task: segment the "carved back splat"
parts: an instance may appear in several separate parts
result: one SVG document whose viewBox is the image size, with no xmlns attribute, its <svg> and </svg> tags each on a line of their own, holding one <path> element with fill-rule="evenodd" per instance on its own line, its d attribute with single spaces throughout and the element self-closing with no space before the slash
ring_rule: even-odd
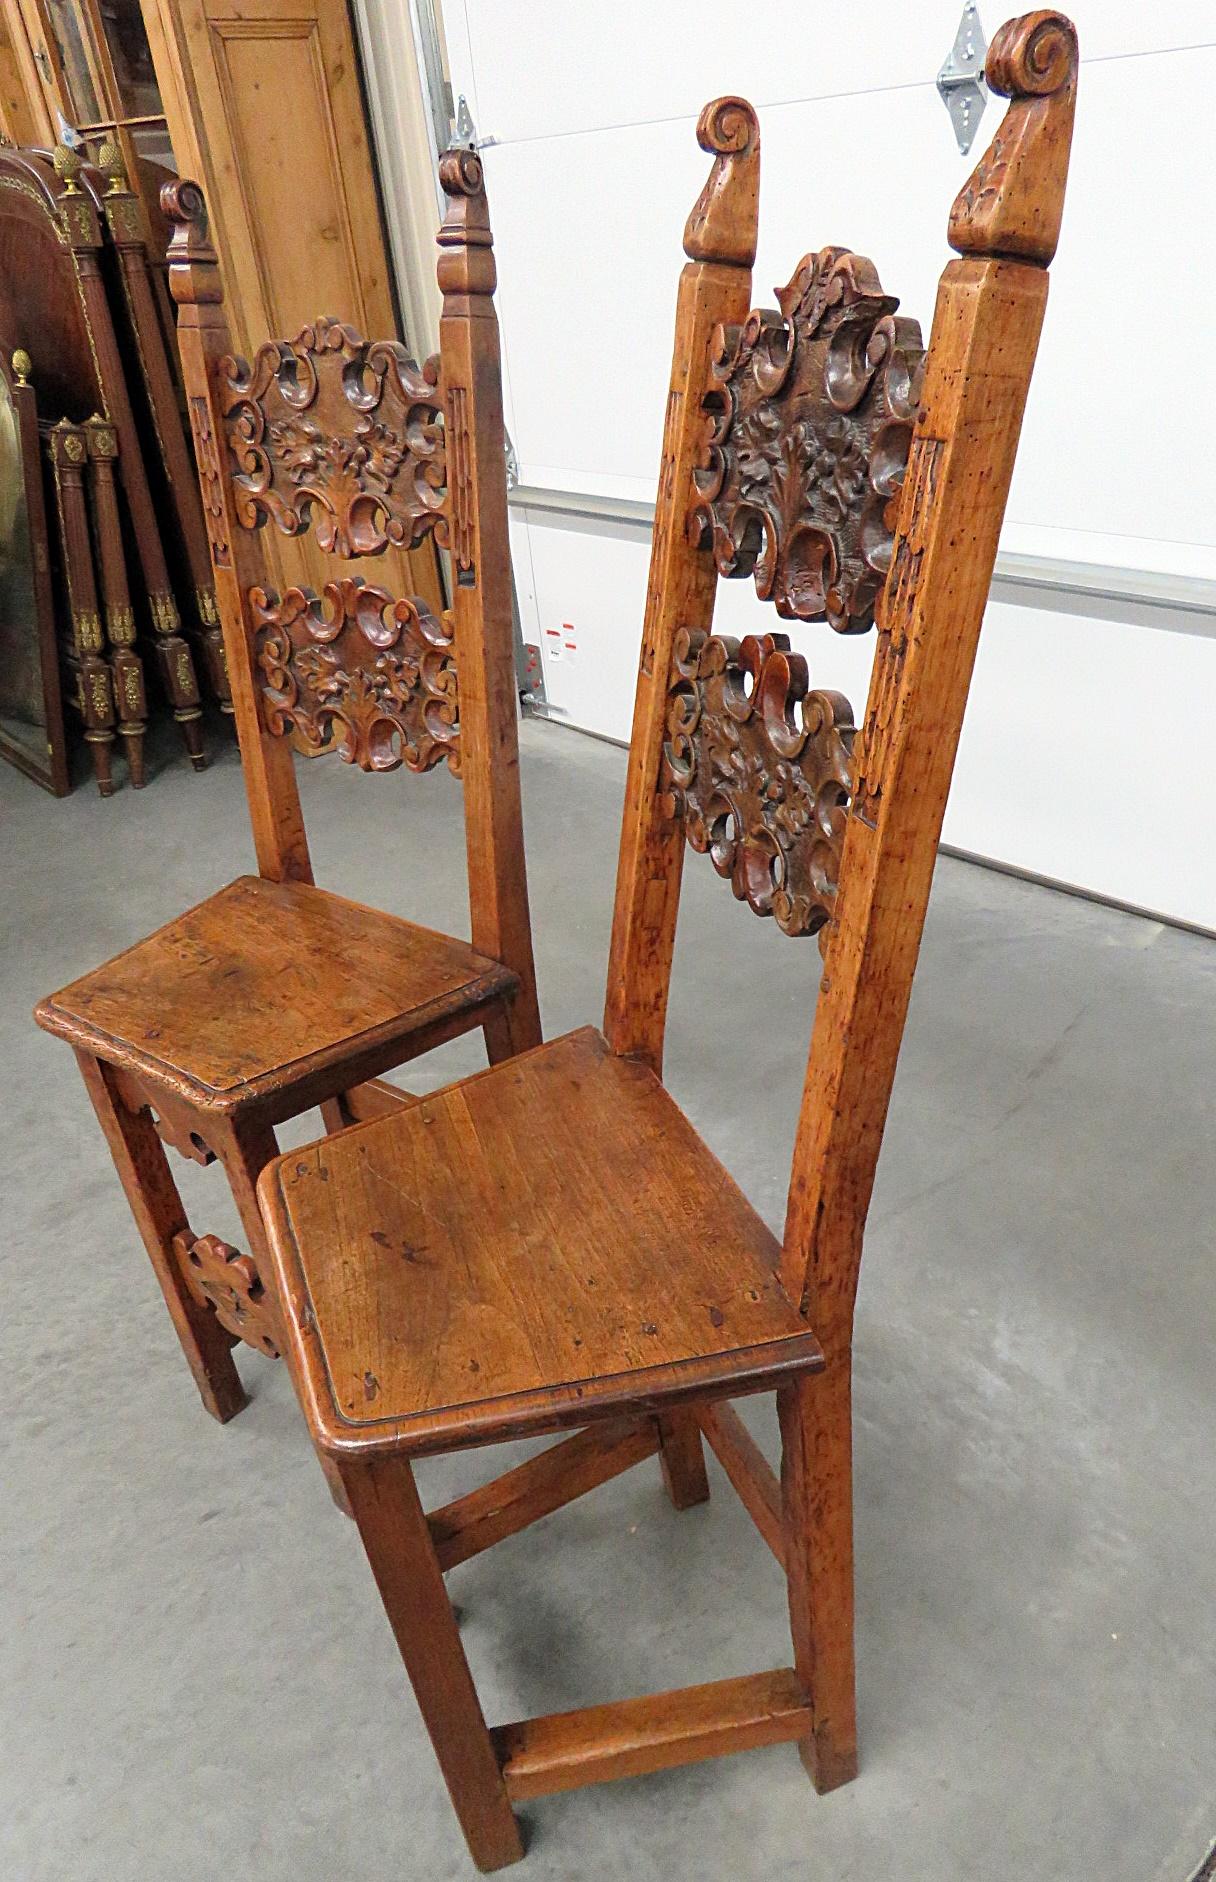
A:
<svg viewBox="0 0 1216 1882">
<path fill-rule="evenodd" d="M 780 312 L 754 309 L 743 324 L 723 324 L 713 335 L 707 383 L 701 397 L 702 433 L 687 517 L 688 540 L 699 549 L 710 549 L 720 576 L 754 575 L 757 592 L 785 619 L 825 619 L 838 632 L 866 631 L 892 560 L 896 516 L 923 377 L 924 353 L 918 323 L 899 317 L 870 260 L 835 246 L 804 257 L 778 298 Z M 780 634 L 738 641 L 681 632 L 672 656 L 663 779 L 691 847 L 710 854 L 738 897 L 792 935 L 825 934 L 835 897 L 852 777 L 853 709 L 841 695 L 811 691 L 808 665 Z"/>
<path fill-rule="evenodd" d="M 448 153 L 440 167 L 449 208 L 438 238 L 443 310 L 440 353 L 420 368 L 394 340 L 365 340 L 337 319 L 319 319 L 290 340 L 268 340 L 248 364 L 233 357 L 201 190 L 185 181 L 165 186 L 161 204 L 174 227 L 169 258 L 187 393 L 259 867 L 270 880 L 313 880 L 287 733 L 370 771 L 448 767 L 463 780 L 473 946 L 515 970 L 521 984 L 508 1024 L 517 1045 L 539 1039 L 519 797 L 502 413 L 492 245 L 480 161 L 468 151 Z M 452 609 L 439 618 L 419 598 L 395 596 L 351 569 L 350 562 L 416 546 L 429 534 L 452 551 L 456 577 Z M 269 585 L 258 533 L 265 527 L 292 536 L 308 531 L 336 566 L 320 597 L 297 587 L 277 595 Z"/>
</svg>

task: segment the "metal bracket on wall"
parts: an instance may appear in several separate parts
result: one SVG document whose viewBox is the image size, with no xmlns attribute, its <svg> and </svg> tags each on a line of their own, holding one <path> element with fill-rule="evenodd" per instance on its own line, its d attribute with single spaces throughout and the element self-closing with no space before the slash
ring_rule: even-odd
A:
<svg viewBox="0 0 1216 1882">
<path fill-rule="evenodd" d="M 466 97 L 462 94 L 458 97 L 453 140 L 454 144 L 473 150 L 478 150 L 495 146 L 499 141 L 495 136 L 479 137 L 477 133 Z"/>
<path fill-rule="evenodd" d="M 937 76 L 936 85 L 952 121 L 960 154 L 969 154 L 987 102 L 987 89 L 984 78 L 984 65 L 987 46 L 974 0 L 969 0 L 964 7 L 951 51 Z"/>
</svg>

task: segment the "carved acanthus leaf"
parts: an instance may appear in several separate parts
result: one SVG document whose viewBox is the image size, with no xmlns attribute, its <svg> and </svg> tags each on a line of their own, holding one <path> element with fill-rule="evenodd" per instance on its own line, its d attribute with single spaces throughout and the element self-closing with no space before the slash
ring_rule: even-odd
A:
<svg viewBox="0 0 1216 1882">
<path fill-rule="evenodd" d="M 381 589 L 351 578 L 326 585 L 321 598 L 294 587 L 279 598 L 258 587 L 249 590 L 256 662 L 262 674 L 263 721 L 274 735 L 296 730 L 308 746 L 320 750 L 334 740 L 340 757 L 366 770 L 385 771 L 403 765 L 420 773 L 443 761 L 459 774 L 458 678 L 449 619 L 434 617 L 420 600 L 394 598 Z"/>
<path fill-rule="evenodd" d="M 851 787 L 852 709 L 842 694 L 810 690 L 807 664 L 782 634 L 736 640 L 682 630 L 676 634 L 670 678 L 661 788 L 670 793 L 691 847 L 710 854 L 718 873 L 730 879 L 735 895 L 792 935 L 811 935 L 824 928 L 832 913 Z"/>
<path fill-rule="evenodd" d="M 239 519 L 249 529 L 271 522 L 287 536 L 314 528 L 321 550 L 345 558 L 379 554 L 390 545 L 411 548 L 441 523 L 446 475 L 437 360 L 419 368 L 397 342 L 364 342 L 354 330 L 333 320 L 318 320 L 289 343 L 267 342 L 250 365 L 230 358 L 223 363 L 226 438 L 234 464 L 233 485 Z"/>
<path fill-rule="evenodd" d="M 700 547 L 712 546 L 719 572 L 726 577 L 754 573 L 758 592 L 785 618 L 826 618 L 838 632 L 865 631 L 873 622 L 875 602 L 890 563 L 895 517 L 919 397 L 924 351 L 917 322 L 896 317 L 897 301 L 884 293 L 871 262 L 839 247 L 806 256 L 778 298 L 781 311 L 755 310 L 743 326 L 719 329 L 703 404 L 706 436 L 689 519 L 690 536 Z"/>
</svg>

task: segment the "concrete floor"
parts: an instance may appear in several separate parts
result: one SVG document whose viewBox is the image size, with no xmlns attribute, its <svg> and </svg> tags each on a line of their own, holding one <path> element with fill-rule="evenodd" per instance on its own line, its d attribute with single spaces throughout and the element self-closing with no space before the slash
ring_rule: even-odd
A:
<svg viewBox="0 0 1216 1882">
<path fill-rule="evenodd" d="M 629 1877 L 631 1882 L 1187 1882 L 1216 1834 L 1216 1583 L 1212 1232 L 1216 944 L 947 859 L 941 863 L 870 1223 L 857 1333 L 858 1635 L 863 1774 L 854 1786 L 817 1800 L 787 1747 L 531 1805 L 528 1874 L 538 1882 Z M 254 1403 L 226 1430 L 202 1414 L 68 1052 L 31 1026 L 31 1002 L 252 865 L 238 768 L 231 754 L 199 779 L 172 762 L 144 794 L 53 802 L 2 766 L 6 1207 L 0 1342 L 5 1520 L 0 1545 L 0 1877 L 10 1882 L 343 1882 L 352 1877 L 435 1882 L 472 1873 L 352 1528 L 333 1511 L 279 1366 L 242 1354 Z M 710 1505 L 677 1517 L 649 1463 L 451 1577 L 489 1716 L 499 1719 L 768 1666 L 788 1653 L 781 1577 L 715 1465 Z M 669 1037 L 669 1083 L 778 1230 L 818 959 L 736 905 L 705 859 L 690 858 Z M 543 1010 L 552 1033 L 600 1015 L 624 754 L 535 722 L 524 733 L 529 851 Z M 372 782 L 335 763 L 305 766 L 302 786 L 322 882 L 457 933 L 465 922 L 458 788 L 447 777 Z M 196 1227 L 236 1233 L 220 1177 L 188 1166 L 182 1179 Z M 521 1453 L 429 1463 L 422 1491 L 437 1503 Z M 424 1061 L 433 1084 L 477 1065 L 471 1042 Z M 766 1445 L 776 1437 L 767 1405 L 746 1411 Z"/>
</svg>

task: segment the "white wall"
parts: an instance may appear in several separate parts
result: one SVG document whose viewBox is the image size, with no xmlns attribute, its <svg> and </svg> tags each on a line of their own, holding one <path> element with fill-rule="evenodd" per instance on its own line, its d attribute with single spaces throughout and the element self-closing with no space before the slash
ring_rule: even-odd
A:
<svg viewBox="0 0 1216 1882">
<path fill-rule="evenodd" d="M 961 158 L 932 79 L 952 40 L 962 0 L 772 1 L 760 17 L 725 1 L 616 0 L 611 9 L 554 0 L 446 0 L 445 23 L 456 89 L 468 95 L 484 151 L 498 257 L 510 424 L 525 485 L 631 499 L 654 497 L 682 225 L 708 169 L 693 132 L 699 105 L 719 92 L 742 91 L 759 107 L 763 156 L 757 299 L 768 302 L 805 251 L 838 241 L 866 253 L 928 331 L 949 203 L 998 123 L 1004 102 L 991 98 L 971 158 Z M 1214 171 L 1208 102 L 1216 87 L 1216 7 L 1204 0 L 1153 8 L 1138 0 L 1074 0 L 1083 58 L 1069 203 L 1002 546 L 1015 553 L 1216 581 L 1211 394 L 1199 356 L 1212 329 L 1216 268 L 1195 213 Z M 1216 930 L 1216 739 L 1216 613 L 1066 602 L 1046 609 L 1002 588 L 990 608 L 946 829 L 947 841 L 984 855 Z M 627 738 L 648 548 L 639 529 L 526 511 L 516 515 L 512 539 L 526 636 L 542 644 L 550 709 L 575 726 Z M 794 636 L 811 658 L 815 679 L 863 703 L 870 646 L 811 627 Z M 730 632 L 771 624 L 745 583 L 720 584 L 718 622 Z M 981 0 L 988 35 L 1000 21 L 992 0 Z"/>
</svg>

